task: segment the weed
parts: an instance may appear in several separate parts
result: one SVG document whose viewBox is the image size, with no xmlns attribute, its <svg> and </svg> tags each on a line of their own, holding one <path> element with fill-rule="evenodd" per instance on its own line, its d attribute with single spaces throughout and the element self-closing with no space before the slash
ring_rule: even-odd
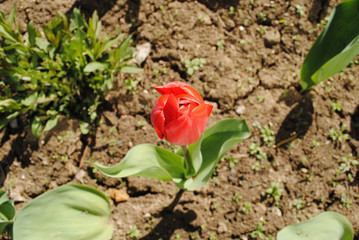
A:
<svg viewBox="0 0 359 240">
<path fill-rule="evenodd" d="M 244 197 L 239 193 L 237 193 L 233 195 L 231 199 L 232 200 L 236 201 L 237 204 L 239 204 L 241 199 Z"/>
<path fill-rule="evenodd" d="M 354 159 L 353 160 L 353 156 L 351 153 L 347 155 L 349 156 L 343 157 L 342 156 L 341 161 L 339 167 L 336 172 L 337 175 L 339 175 L 343 173 L 346 173 L 347 176 L 349 181 L 352 182 L 354 181 L 353 172 L 355 172 L 354 170 L 355 166 L 359 164 L 358 160 Z"/>
<path fill-rule="evenodd" d="M 267 159 L 268 158 L 267 155 L 262 149 L 257 142 L 252 143 L 249 147 L 250 155 L 255 156 L 258 160 L 263 161 Z"/>
<path fill-rule="evenodd" d="M 280 204 L 280 201 L 282 196 L 283 190 L 280 183 L 275 182 L 271 182 L 271 183 L 270 187 L 266 190 L 266 197 L 269 198 L 273 198 L 277 206 L 281 205 Z"/>
<path fill-rule="evenodd" d="M 313 140 L 312 143 L 312 148 L 314 149 L 316 147 L 320 146 L 320 142 L 316 141 L 318 140 Z"/>
<path fill-rule="evenodd" d="M 242 212 L 246 215 L 248 215 L 250 212 L 252 208 L 252 204 L 249 202 L 244 202 L 242 208 L 241 207 L 241 212 Z"/>
<path fill-rule="evenodd" d="M 221 50 L 224 49 L 224 40 L 222 39 L 218 41 L 217 40 L 216 47 L 217 45 L 217 50 Z"/>
<path fill-rule="evenodd" d="M 334 142 L 340 144 L 344 141 L 342 140 L 348 140 L 350 138 L 349 135 L 350 134 L 345 133 L 347 128 L 346 124 L 342 124 L 339 130 L 334 130 L 336 129 L 332 128 L 329 130 L 329 138 Z"/>
<path fill-rule="evenodd" d="M 19 116 L 24 116 L 30 124 L 32 132 L 36 137 L 40 137 L 43 131 L 48 131 L 57 125 L 60 115 L 77 118 L 81 120 L 80 130 L 86 135 L 92 126 L 97 125 L 99 120 L 97 114 L 99 105 L 104 101 L 105 94 L 113 85 L 113 81 L 119 72 L 130 73 L 137 73 L 143 70 L 133 66 L 126 65 L 132 57 L 134 49 L 130 47 L 131 37 L 125 38 L 124 34 L 113 33 L 101 35 L 102 25 L 96 10 L 87 23 L 78 9 L 74 9 L 70 21 L 61 13 L 40 31 L 34 27 L 34 23 L 28 22 L 27 33 L 22 37 L 18 31 L 19 27 L 14 19 L 16 8 L 14 7 L 10 15 L 13 19 L 5 20 L 4 14 L 0 12 L 1 37 L 0 44 L 1 79 L 4 79 L 3 86 L 7 91 L 6 97 L 0 97 L 0 112 L 6 116 L 0 123 L 0 129 Z M 125 39 L 118 46 L 114 47 L 121 39 Z M 44 32 L 45 38 L 39 33 Z M 11 29 L 14 24 L 16 30 Z"/>
<path fill-rule="evenodd" d="M 304 14 L 304 7 L 300 5 L 296 5 L 295 8 L 296 8 L 296 12 L 299 16 L 303 16 Z"/>
<path fill-rule="evenodd" d="M 256 227 L 255 230 L 250 233 L 250 237 L 253 238 L 255 238 L 260 237 L 258 238 L 263 239 L 265 238 L 264 229 L 264 224 L 263 222 L 259 222 Z"/>
<path fill-rule="evenodd" d="M 137 226 L 133 226 L 127 233 L 128 236 L 132 239 L 137 239 L 141 237 L 140 231 L 138 230 Z"/>
<path fill-rule="evenodd" d="M 260 12 L 257 16 L 257 22 L 260 24 L 265 24 L 263 23 L 267 22 L 267 15 L 264 13 Z"/>
<path fill-rule="evenodd" d="M 256 30 L 259 34 L 263 35 L 265 33 L 267 26 L 264 26 L 260 25 L 260 26 L 256 28 Z"/>
<path fill-rule="evenodd" d="M 184 62 L 184 66 L 185 64 L 186 71 L 188 75 L 193 75 L 195 71 L 200 70 L 198 69 L 203 68 L 203 66 L 206 62 L 207 61 L 203 58 L 195 58 L 191 60 L 187 59 Z"/>
<path fill-rule="evenodd" d="M 341 204 L 347 208 L 348 209 L 350 209 L 352 202 L 352 200 L 347 195 L 343 193 L 341 197 Z"/>
<path fill-rule="evenodd" d="M 271 128 L 271 127 L 266 125 L 262 128 L 260 128 L 260 130 L 261 136 L 265 144 L 269 147 L 273 146 L 275 143 L 275 133 Z"/>
<path fill-rule="evenodd" d="M 334 100 L 332 100 L 332 108 L 333 112 L 338 111 L 336 112 L 341 112 L 341 104 L 339 103 Z"/>
<path fill-rule="evenodd" d="M 295 207 L 298 211 L 299 210 L 305 207 L 306 204 L 305 203 L 303 199 L 304 198 L 301 198 L 293 200 L 292 204 L 294 208 Z"/>
<path fill-rule="evenodd" d="M 234 15 L 235 13 L 235 8 L 232 6 L 230 6 L 228 12 L 229 15 Z"/>
<path fill-rule="evenodd" d="M 209 236 L 209 240 L 215 240 L 216 238 L 216 233 L 211 233 Z"/>
<path fill-rule="evenodd" d="M 229 164 L 229 168 L 231 169 L 236 165 L 234 164 L 238 163 L 239 159 L 237 158 L 230 157 L 226 157 L 225 160 L 227 160 Z"/>
</svg>

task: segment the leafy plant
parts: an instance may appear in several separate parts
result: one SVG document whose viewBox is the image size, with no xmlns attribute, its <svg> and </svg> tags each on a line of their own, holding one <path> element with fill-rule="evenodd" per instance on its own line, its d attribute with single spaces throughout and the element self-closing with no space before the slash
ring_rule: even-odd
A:
<svg viewBox="0 0 359 240">
<path fill-rule="evenodd" d="M 346 173 L 347 176 L 350 182 L 352 182 L 354 181 L 353 172 L 355 172 L 354 169 L 355 166 L 359 165 L 359 161 L 355 159 L 351 158 L 354 156 L 351 153 L 347 155 L 349 156 L 343 157 L 340 159 L 342 160 L 339 167 L 336 172 L 337 175 L 344 173 Z"/>
<path fill-rule="evenodd" d="M 60 115 L 75 117 L 86 123 L 82 125 L 81 129 L 84 134 L 88 133 L 90 126 L 96 124 L 98 119 L 97 114 L 98 108 L 104 100 L 104 93 L 113 87 L 113 82 L 118 72 L 131 73 L 137 73 L 143 70 L 136 67 L 127 65 L 128 61 L 132 58 L 133 48 L 130 47 L 131 37 L 127 37 L 123 34 L 118 35 L 114 32 L 107 35 L 101 35 L 102 24 L 95 11 L 87 23 L 78 9 L 74 9 L 69 23 L 65 15 L 58 13 L 56 18 L 42 28 L 45 38 L 42 37 L 39 30 L 30 21 L 27 26 L 27 34 L 21 36 L 19 27 L 15 18 L 16 8 L 14 7 L 7 20 L 1 11 L 0 16 L 0 78 L 3 83 L 0 87 L 1 96 L 0 101 L 0 129 L 16 118 L 24 115 L 28 117 L 33 134 L 39 137 L 43 131 L 48 131 L 57 125 Z M 118 44 L 122 38 L 124 40 Z"/>
<path fill-rule="evenodd" d="M 264 230 L 264 226 L 263 222 L 259 222 L 256 227 L 255 230 L 250 233 L 250 237 L 252 238 L 256 238 L 259 237 L 260 239 L 264 239 L 265 237 Z"/>
<path fill-rule="evenodd" d="M 77 239 L 100 240 L 111 239 L 113 229 L 108 223 L 111 211 L 109 200 L 103 193 L 92 187 L 82 185 L 70 184 L 64 185 L 39 196 L 20 209 L 16 216 L 13 201 L 9 200 L 4 190 L 0 194 L 0 234 L 7 230 L 13 239 L 21 240 L 56 239 L 77 240 Z"/>
<path fill-rule="evenodd" d="M 347 0 L 339 4 L 334 8 L 325 28 L 315 42 L 307 55 L 301 68 L 301 85 L 303 90 L 307 90 L 338 72 L 339 72 L 353 60 L 359 51 L 359 28 L 357 27 L 359 24 L 359 0 Z"/>
<path fill-rule="evenodd" d="M 191 165 L 185 164 L 185 159 L 181 152 L 177 154 L 153 145 L 147 144 L 138 145 L 131 149 L 120 163 L 111 167 L 107 167 L 97 163 L 97 168 L 106 175 L 111 177 L 122 178 L 130 176 L 138 176 L 149 177 L 167 181 L 173 181 L 179 188 L 192 191 L 200 188 L 209 180 L 216 165 L 226 152 L 234 145 L 249 137 L 250 133 L 247 125 L 244 120 L 232 119 L 227 119 L 219 122 L 205 131 L 199 141 L 188 146 L 188 154 L 192 161 Z"/>
<path fill-rule="evenodd" d="M 250 144 L 249 149 L 250 155 L 255 156 L 258 160 L 263 161 L 267 159 L 268 158 L 267 155 L 262 149 L 257 142 L 253 142 L 255 143 L 251 143 L 251 146 Z"/>
<path fill-rule="evenodd" d="M 191 60 L 187 59 L 184 62 L 184 66 L 185 64 L 186 71 L 188 75 L 193 75 L 195 71 L 200 70 L 198 69 L 203 68 L 204 64 L 206 64 L 206 60 L 203 58 L 195 58 Z"/>
<path fill-rule="evenodd" d="M 140 231 L 138 230 L 137 226 L 133 226 L 127 233 L 128 236 L 132 239 L 137 239 L 141 237 Z"/>
<path fill-rule="evenodd" d="M 339 130 L 334 130 L 336 129 L 332 128 L 329 130 L 329 138 L 333 141 L 337 143 L 342 143 L 343 140 L 348 140 L 349 138 L 349 134 L 345 133 L 347 128 L 346 124 L 342 124 Z"/>
<path fill-rule="evenodd" d="M 249 202 L 244 202 L 242 207 L 241 208 L 241 212 L 242 212 L 246 215 L 248 215 L 250 212 L 252 208 L 252 204 Z"/>
<path fill-rule="evenodd" d="M 277 240 L 286 240 L 291 239 L 291 240 L 314 239 L 339 240 L 353 240 L 354 234 L 351 224 L 346 217 L 338 213 L 334 212 L 324 212 L 313 218 L 303 222 L 296 224 L 290 225 L 279 231 L 277 236 Z"/>
<path fill-rule="evenodd" d="M 266 197 L 269 198 L 273 198 L 277 206 L 281 205 L 280 204 L 280 201 L 282 196 L 283 190 L 280 183 L 275 182 L 271 182 L 270 186 L 266 191 Z"/>
</svg>

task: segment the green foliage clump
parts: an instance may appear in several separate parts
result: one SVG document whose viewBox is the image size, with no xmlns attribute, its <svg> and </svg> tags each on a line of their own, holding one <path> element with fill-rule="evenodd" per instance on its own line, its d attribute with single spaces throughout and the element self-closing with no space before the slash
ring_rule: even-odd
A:
<svg viewBox="0 0 359 240">
<path fill-rule="evenodd" d="M 15 18 L 16 8 L 14 7 L 7 20 L 2 12 L 0 12 L 0 119 L 0 130 L 18 116 L 25 115 L 30 122 L 32 131 L 35 136 L 39 137 L 43 130 L 48 131 L 57 125 L 60 115 L 78 118 L 84 122 L 81 129 L 85 135 L 88 131 L 90 126 L 96 124 L 98 107 L 103 102 L 106 91 L 112 88 L 114 79 L 119 72 L 138 73 L 141 69 L 126 64 L 132 58 L 133 50 L 130 46 L 131 36 L 127 37 L 123 34 L 117 35 L 114 31 L 108 35 L 101 33 L 102 25 L 95 11 L 87 23 L 78 9 L 74 9 L 70 21 L 62 14 L 58 13 L 56 18 L 43 27 L 44 38 L 31 22 L 27 25 L 27 32 L 23 37 Z"/>
</svg>

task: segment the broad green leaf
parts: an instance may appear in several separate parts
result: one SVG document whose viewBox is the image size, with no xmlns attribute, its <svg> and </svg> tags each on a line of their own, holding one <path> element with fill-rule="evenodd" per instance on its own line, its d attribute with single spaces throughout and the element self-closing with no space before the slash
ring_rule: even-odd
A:
<svg viewBox="0 0 359 240">
<path fill-rule="evenodd" d="M 108 198 L 103 193 L 92 187 L 81 185 L 72 185 L 64 185 L 41 195 L 30 202 L 19 211 L 16 216 L 13 227 L 13 237 L 17 240 L 106 240 L 111 239 L 113 229 L 108 223 L 111 210 Z"/>
<path fill-rule="evenodd" d="M 32 21 L 30 21 L 27 26 L 28 37 L 29 43 L 31 47 L 34 47 L 36 43 L 36 30 L 34 26 Z"/>
<path fill-rule="evenodd" d="M 14 216 L 15 216 L 15 210 L 14 203 L 11 199 L 10 201 L 5 191 L 1 189 L 0 194 L 0 234 L 4 233 L 5 229 L 8 225 L 12 224 Z"/>
<path fill-rule="evenodd" d="M 147 144 L 141 144 L 143 145 L 138 145 L 131 149 L 120 163 L 116 165 L 111 167 L 107 167 L 100 164 L 96 164 L 97 168 L 106 175 L 111 177 L 122 178 L 130 176 L 139 176 L 153 178 L 161 180 L 171 181 L 175 181 L 175 182 L 184 177 L 185 172 L 184 163 L 184 159 L 178 155 L 169 151 L 153 145 Z"/>
<path fill-rule="evenodd" d="M 189 148 L 193 152 L 190 152 L 191 156 L 196 156 L 195 161 L 202 161 L 199 169 L 193 178 L 187 179 L 177 184 L 178 187 L 191 191 L 198 189 L 204 185 L 205 185 L 211 176 L 214 169 L 220 159 L 235 145 L 246 139 L 250 136 L 250 131 L 245 121 L 240 119 L 226 119 L 217 123 L 205 131 L 201 140 L 196 143 L 201 145 L 201 147 L 193 146 Z M 198 165 L 194 161 L 194 166 Z M 198 157 L 201 153 L 202 158 Z M 200 153 L 195 151 L 199 151 L 200 148 Z"/>
<path fill-rule="evenodd" d="M 127 66 L 124 66 L 120 68 L 120 72 L 124 73 L 128 73 L 133 74 L 140 73 L 144 70 L 135 66 L 125 65 Z"/>
<path fill-rule="evenodd" d="M 52 117 L 46 122 L 46 124 L 44 130 L 44 131 L 48 131 L 54 128 L 57 124 L 59 120 L 60 116 L 61 115 L 57 115 Z"/>
<path fill-rule="evenodd" d="M 74 8 L 72 14 L 70 21 L 70 31 L 74 31 L 76 29 L 80 29 L 86 27 L 87 25 L 79 10 L 80 9 Z"/>
<path fill-rule="evenodd" d="M 101 71 L 105 70 L 109 68 L 109 64 L 105 63 L 97 62 L 92 62 L 88 64 L 87 64 L 84 69 L 83 71 L 89 73 L 89 72 L 93 72 L 98 70 Z"/>
<path fill-rule="evenodd" d="M 34 136 L 38 138 L 40 137 L 42 133 L 43 127 L 39 118 L 37 117 L 35 117 L 32 122 L 31 125 L 31 130 Z"/>
<path fill-rule="evenodd" d="M 6 100 L 1 100 L 0 103 L 0 112 L 12 112 L 18 110 L 22 109 L 21 108 L 21 106 L 13 99 L 4 99 Z"/>
<path fill-rule="evenodd" d="M 327 25 L 321 34 L 315 42 L 307 55 L 301 68 L 301 85 L 304 91 L 308 89 L 342 70 L 345 67 L 353 60 L 359 51 L 359 0 L 348 0 L 339 4 L 334 8 Z"/>
<path fill-rule="evenodd" d="M 329 240 L 353 240 L 354 236 L 353 230 L 351 224 L 346 217 L 338 213 L 334 212 L 324 212 L 313 218 L 303 222 L 296 224 L 290 225 L 278 232 L 277 239 L 280 240 L 304 240 L 308 239 Z"/>
</svg>

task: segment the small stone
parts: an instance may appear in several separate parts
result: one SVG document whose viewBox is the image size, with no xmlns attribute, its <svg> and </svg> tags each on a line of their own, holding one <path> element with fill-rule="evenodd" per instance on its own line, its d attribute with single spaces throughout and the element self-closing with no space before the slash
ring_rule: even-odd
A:
<svg viewBox="0 0 359 240">
<path fill-rule="evenodd" d="M 239 115 L 241 115 L 245 113 L 245 108 L 246 110 L 245 106 L 237 106 L 235 111 L 237 111 L 235 112 Z"/>
<path fill-rule="evenodd" d="M 270 28 L 266 30 L 264 37 L 265 46 L 268 48 L 271 48 L 272 46 L 277 44 L 280 43 L 281 36 L 278 30 L 274 28 Z"/>
<path fill-rule="evenodd" d="M 129 195 L 127 193 L 124 189 L 117 189 L 111 188 L 109 189 L 108 190 L 108 191 L 110 195 L 111 199 L 115 200 L 116 203 L 127 201 L 129 199 Z"/>
<path fill-rule="evenodd" d="M 80 169 L 75 176 L 75 179 L 79 181 L 79 182 L 83 184 L 84 182 L 84 177 L 86 176 L 86 172 L 82 169 Z"/>
<path fill-rule="evenodd" d="M 224 222 L 220 222 L 218 225 L 217 232 L 220 233 L 224 233 L 228 231 L 228 229 L 225 223 Z"/>
</svg>

